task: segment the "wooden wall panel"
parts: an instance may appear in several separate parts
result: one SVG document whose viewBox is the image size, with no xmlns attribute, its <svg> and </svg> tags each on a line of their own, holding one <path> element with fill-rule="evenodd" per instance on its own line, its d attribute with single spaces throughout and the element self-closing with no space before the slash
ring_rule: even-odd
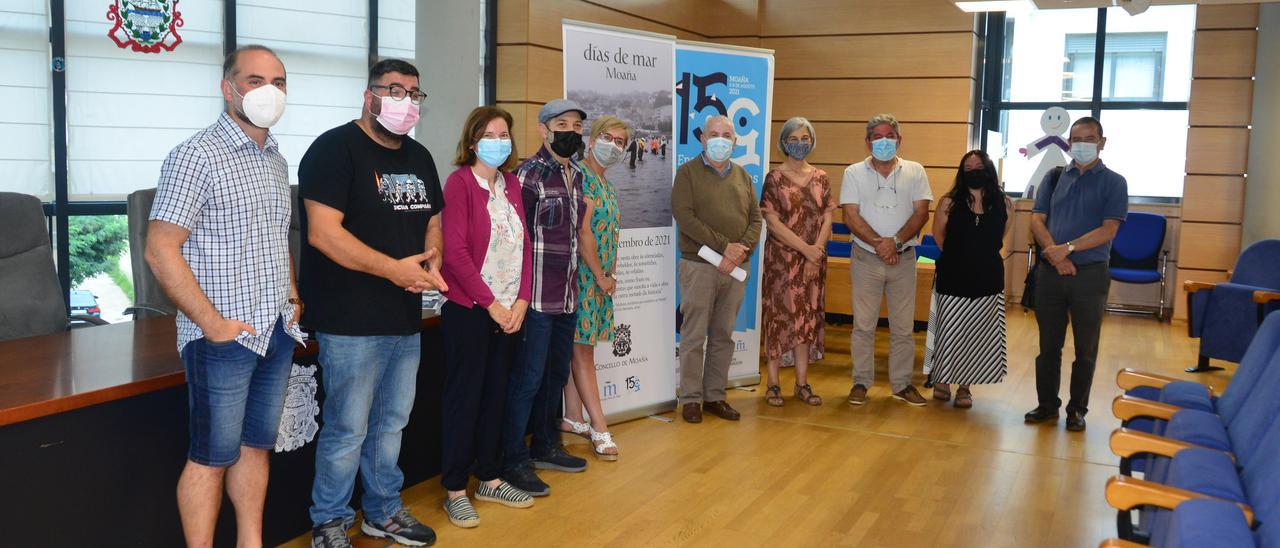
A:
<svg viewBox="0 0 1280 548">
<path fill-rule="evenodd" d="M 1237 224 L 1227 224 L 1185 222 L 1181 223 L 1181 252 L 1179 258 L 1180 267 L 1207 270 L 1227 270 L 1232 268 L 1238 255 L 1241 238 L 1241 227 Z"/>
<path fill-rule="evenodd" d="M 946 78 L 939 79 L 813 80 L 781 80 L 775 82 L 773 118 L 782 121 L 793 116 L 803 116 L 815 121 L 844 121 L 867 120 L 879 113 L 890 112 L 903 122 L 970 122 L 970 101 L 973 78 Z"/>
<path fill-rule="evenodd" d="M 763 47 L 760 38 L 756 36 L 746 36 L 744 37 L 740 37 L 708 38 L 708 41 L 723 44 L 757 48 Z"/>
<path fill-rule="evenodd" d="M 1206 176 L 1188 175 L 1184 182 L 1182 216 L 1184 220 L 1191 221 L 1226 223 L 1238 223 L 1243 218 L 1246 178 L 1239 176 Z"/>
<path fill-rule="evenodd" d="M 656 22 L 709 36 L 742 36 L 758 34 L 758 0 L 700 0 L 696 1 L 678 0 L 588 0 L 584 2 L 650 19 Z"/>
<path fill-rule="evenodd" d="M 511 44 L 528 42 L 529 16 L 529 0 L 502 0 L 498 2 L 497 27 L 497 41 L 501 44 L 506 43 Z"/>
<path fill-rule="evenodd" d="M 1187 141 L 1187 156 L 1186 173 L 1191 174 L 1239 175 L 1247 172 L 1249 141 L 1249 130 L 1245 128 L 1227 128 L 1193 127 L 1188 130 Z"/>
<path fill-rule="evenodd" d="M 864 78 L 868 76 L 883 77 L 948 77 L 967 78 L 973 75 L 973 49 L 976 36 L 971 32 L 903 35 L 891 37 L 893 48 L 885 48 L 886 37 L 876 35 L 761 38 L 761 47 L 776 50 L 776 78 Z M 873 56 L 862 52 L 877 52 Z"/>
<path fill-rule="evenodd" d="M 705 41 L 706 36 L 659 23 L 581 0 L 529 0 L 529 19 L 528 42 L 556 49 L 562 49 L 562 22 L 565 18 L 677 36 L 681 39 Z"/>
<path fill-rule="evenodd" d="M 1193 59 L 1193 78 L 1246 78 L 1254 75 L 1257 32 L 1252 30 L 1209 30 L 1196 32 Z"/>
<path fill-rule="evenodd" d="M 526 101 L 528 96 L 528 62 L 529 51 L 535 48 L 525 45 L 502 45 L 497 47 L 497 60 L 496 97 L 498 102 Z"/>
<path fill-rule="evenodd" d="M 1249 79 L 1199 79 L 1192 82 L 1189 106 L 1189 125 L 1194 126 L 1246 126 L 1250 124 L 1252 116 L 1253 92 L 1253 81 Z"/>
<path fill-rule="evenodd" d="M 1257 28 L 1259 19 L 1259 6 L 1255 4 L 1238 4 L 1236 5 L 1201 5 L 1197 7 L 1197 14 L 1196 29 L 1240 29 Z"/>
<path fill-rule="evenodd" d="M 537 113 L 540 106 L 521 103 L 505 103 L 499 102 L 498 106 L 507 110 L 512 114 L 514 127 L 512 132 L 516 152 L 521 159 L 527 158 L 535 152 L 541 141 L 536 129 Z"/>
<path fill-rule="evenodd" d="M 803 9 L 796 9 L 796 1 L 762 0 L 760 12 L 761 36 L 803 36 L 833 34 L 868 34 L 971 31 L 975 28 L 975 16 L 962 11 L 949 0 L 903 0 L 885 1 L 807 0 Z"/>
<path fill-rule="evenodd" d="M 930 166 L 941 167 L 957 165 L 961 156 L 968 150 L 968 142 L 971 129 L 970 124 L 946 124 L 911 123 L 902 125 L 903 136 L 902 157 Z M 815 122 L 814 127 L 819 139 L 818 146 L 809 159 L 810 163 L 827 164 L 847 164 L 862 160 L 869 155 L 865 139 L 865 121 L 853 122 Z M 783 121 L 775 121 L 772 130 L 772 157 L 781 158 L 776 146 L 776 140 L 783 125 Z"/>
</svg>

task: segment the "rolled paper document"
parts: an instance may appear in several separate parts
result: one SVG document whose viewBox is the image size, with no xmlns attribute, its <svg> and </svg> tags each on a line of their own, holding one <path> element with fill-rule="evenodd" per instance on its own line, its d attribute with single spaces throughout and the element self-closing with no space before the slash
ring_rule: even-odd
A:
<svg viewBox="0 0 1280 548">
<path fill-rule="evenodd" d="M 700 248 L 698 255 L 713 265 L 718 267 L 723 260 L 723 256 L 705 245 Z M 745 282 L 747 273 L 742 268 L 735 266 L 730 275 L 734 278 L 741 282 Z"/>
</svg>

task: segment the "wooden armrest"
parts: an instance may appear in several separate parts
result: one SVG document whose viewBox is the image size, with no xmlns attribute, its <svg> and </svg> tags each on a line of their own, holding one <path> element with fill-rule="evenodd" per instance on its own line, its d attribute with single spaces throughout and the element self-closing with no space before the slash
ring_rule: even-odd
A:
<svg viewBox="0 0 1280 548">
<path fill-rule="evenodd" d="M 1099 545 L 1099 548 L 1146 548 L 1147 545 L 1145 545 L 1116 538 L 1104 539 Z"/>
<path fill-rule="evenodd" d="M 1150 453 L 1170 458 L 1174 457 L 1179 451 L 1200 446 L 1182 441 L 1137 431 L 1126 428 L 1117 428 L 1110 437 L 1110 447 L 1115 455 L 1125 458 L 1144 453 Z M 1224 452 L 1235 462 L 1235 457 L 1232 453 Z"/>
<path fill-rule="evenodd" d="M 1192 281 L 1185 281 L 1183 285 L 1184 291 L 1188 293 L 1193 293 L 1202 290 L 1210 290 L 1216 287 L 1216 283 Z"/>
<path fill-rule="evenodd" d="M 1120 420 L 1127 420 L 1139 417 L 1147 417 L 1164 420 L 1171 420 L 1173 415 L 1182 408 L 1173 405 L 1125 395 L 1120 395 L 1115 398 L 1112 405 L 1113 413 Z"/>
<path fill-rule="evenodd" d="M 1124 368 L 1117 373 L 1116 380 L 1117 386 L 1122 389 L 1127 391 L 1139 387 L 1146 387 L 1161 388 L 1172 382 L 1183 380 L 1174 377 L 1128 368 Z M 1215 390 L 1210 386 L 1205 386 L 1210 396 L 1216 395 Z"/>
<path fill-rule="evenodd" d="M 1122 511 L 1127 511 L 1142 505 L 1152 505 L 1170 510 L 1174 509 L 1182 502 L 1195 499 L 1225 500 L 1178 488 L 1125 476 L 1114 476 L 1107 481 L 1105 492 L 1106 499 L 1111 506 Z M 1248 524 L 1253 527 L 1255 516 L 1252 508 L 1245 503 L 1231 502 L 1241 509 Z"/>
<path fill-rule="evenodd" d="M 1266 304 L 1275 301 L 1280 301 L 1280 292 L 1274 291 L 1260 291 L 1253 291 L 1253 302 L 1260 304 Z"/>
</svg>

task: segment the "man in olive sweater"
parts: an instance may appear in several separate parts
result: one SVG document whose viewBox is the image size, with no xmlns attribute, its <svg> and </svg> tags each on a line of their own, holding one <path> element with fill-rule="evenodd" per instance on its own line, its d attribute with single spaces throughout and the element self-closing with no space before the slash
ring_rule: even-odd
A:
<svg viewBox="0 0 1280 548">
<path fill-rule="evenodd" d="M 728 374 L 734 350 L 733 334 L 736 317 L 744 296 L 745 284 L 729 276 L 733 269 L 744 265 L 758 242 L 763 222 L 751 180 L 743 168 L 729 161 L 737 140 L 732 122 L 724 116 L 711 116 L 704 123 L 701 138 L 704 153 L 680 166 L 672 187 L 672 211 L 679 229 L 681 310 L 683 318 L 680 328 L 680 375 L 679 396 L 684 421 L 701 423 L 703 410 L 727 420 L 738 420 L 741 415 L 726 402 Z M 697 255 L 703 245 L 724 256 L 718 264 L 711 264 Z"/>
</svg>

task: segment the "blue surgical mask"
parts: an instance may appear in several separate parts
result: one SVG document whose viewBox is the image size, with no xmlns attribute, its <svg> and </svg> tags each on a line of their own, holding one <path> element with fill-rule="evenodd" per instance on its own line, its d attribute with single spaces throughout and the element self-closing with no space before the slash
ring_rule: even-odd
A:
<svg viewBox="0 0 1280 548">
<path fill-rule="evenodd" d="M 1070 154 L 1077 163 L 1082 166 L 1086 165 L 1097 159 L 1098 155 L 1098 147 L 1097 143 L 1079 142 L 1071 143 Z"/>
<path fill-rule="evenodd" d="M 883 162 L 891 161 L 897 154 L 897 148 L 898 144 L 897 140 L 885 137 L 872 141 L 871 145 L 873 158 Z"/>
<path fill-rule="evenodd" d="M 510 139 L 485 138 L 479 140 L 475 147 L 477 157 L 488 166 L 496 168 L 500 166 L 506 161 L 510 154 L 512 149 L 512 143 Z"/>
<path fill-rule="evenodd" d="M 706 145 L 706 152 L 709 159 L 715 162 L 726 162 L 730 157 L 734 147 L 733 141 L 724 137 L 715 137 L 707 140 Z"/>
<path fill-rule="evenodd" d="M 784 150 L 789 157 L 798 160 L 803 160 L 812 152 L 812 144 L 809 142 L 796 141 L 794 142 L 786 142 L 784 145 Z"/>
</svg>

